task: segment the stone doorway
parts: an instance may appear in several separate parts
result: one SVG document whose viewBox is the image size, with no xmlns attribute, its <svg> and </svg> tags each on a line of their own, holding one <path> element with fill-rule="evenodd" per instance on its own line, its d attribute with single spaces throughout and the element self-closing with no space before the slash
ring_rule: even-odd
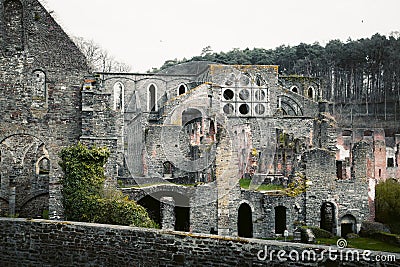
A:
<svg viewBox="0 0 400 267">
<path fill-rule="evenodd" d="M 276 207 L 275 208 L 275 234 L 283 234 L 286 229 L 286 207 L 282 206 L 278 206 Z"/>
<path fill-rule="evenodd" d="M 246 203 L 244 203 L 240 205 L 238 212 L 238 236 L 241 237 L 246 237 L 250 238 L 253 237 L 253 233 L 252 214 L 251 207 Z"/>
<path fill-rule="evenodd" d="M 333 203 L 329 202 L 326 202 L 322 204 L 321 209 L 321 213 L 320 228 L 330 232 L 333 233 L 334 233 L 335 221 L 335 207 Z"/>
<path fill-rule="evenodd" d="M 344 237 L 345 237 L 350 233 L 355 233 L 357 232 L 356 227 L 356 221 L 355 217 L 349 214 L 344 216 L 340 219 L 341 236 Z"/>
<path fill-rule="evenodd" d="M 185 207 L 175 206 L 174 210 L 175 214 L 175 229 L 176 231 L 180 231 L 189 232 L 190 230 L 190 209 L 189 207 Z"/>
<path fill-rule="evenodd" d="M 159 225 L 161 225 L 161 220 L 160 205 L 160 201 L 157 199 L 149 195 L 146 195 L 146 196 L 139 200 L 137 203 L 145 208 L 148 213 L 149 217 L 155 222 Z"/>
</svg>

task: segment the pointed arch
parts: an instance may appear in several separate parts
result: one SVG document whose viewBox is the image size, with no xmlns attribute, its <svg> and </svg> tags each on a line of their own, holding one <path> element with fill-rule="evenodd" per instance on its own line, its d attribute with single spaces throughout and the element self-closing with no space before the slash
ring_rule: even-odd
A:
<svg viewBox="0 0 400 267">
<path fill-rule="evenodd" d="M 153 83 L 149 85 L 147 89 L 147 93 L 148 99 L 147 98 L 148 106 L 148 111 L 150 112 L 154 111 L 158 111 L 157 104 L 157 90 L 158 92 L 157 86 Z"/>
<path fill-rule="evenodd" d="M 123 112 L 124 108 L 124 93 L 125 89 L 123 83 L 119 82 L 116 82 L 113 87 L 113 100 L 114 98 L 113 105 L 113 110 Z"/>
</svg>

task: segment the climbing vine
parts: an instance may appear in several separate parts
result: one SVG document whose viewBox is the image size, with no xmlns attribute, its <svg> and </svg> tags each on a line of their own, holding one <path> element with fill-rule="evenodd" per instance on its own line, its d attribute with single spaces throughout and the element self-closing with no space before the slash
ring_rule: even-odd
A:
<svg viewBox="0 0 400 267">
<path fill-rule="evenodd" d="M 80 143 L 64 148 L 60 153 L 61 162 L 59 163 L 64 172 L 64 176 L 61 180 L 62 187 L 63 204 L 65 212 L 65 216 L 67 220 L 90 222 L 125 225 L 130 225 L 142 227 L 155 227 L 157 226 L 149 217 L 145 209 L 133 201 L 124 196 L 121 192 L 114 188 L 104 188 L 105 175 L 104 174 L 104 167 L 110 154 L 109 150 L 105 147 L 100 148 L 96 147 L 89 148 Z"/>
<path fill-rule="evenodd" d="M 286 195 L 287 195 L 291 197 L 295 197 L 303 193 L 305 193 L 308 187 L 308 180 L 306 179 L 304 174 L 300 173 L 296 173 L 296 174 L 292 182 L 288 184 L 288 186 L 285 191 Z"/>
</svg>

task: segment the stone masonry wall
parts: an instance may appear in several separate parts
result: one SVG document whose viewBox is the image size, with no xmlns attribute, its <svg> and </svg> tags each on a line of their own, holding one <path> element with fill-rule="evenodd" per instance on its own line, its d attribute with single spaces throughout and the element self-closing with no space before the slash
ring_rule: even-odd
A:
<svg viewBox="0 0 400 267">
<path fill-rule="evenodd" d="M 13 202 L 15 202 L 15 212 L 22 216 L 39 217 L 49 211 L 51 217 L 62 216 L 59 179 L 63 175 L 58 163 L 59 159 L 58 154 L 62 148 L 76 142 L 80 134 L 80 89 L 83 76 L 87 74 L 87 66 L 84 56 L 41 4 L 35 0 L 11 1 L 2 1 L 0 7 L 0 54 L 0 111 L 0 147 L 2 157 L 0 200 L 2 208 L 6 208 L 6 213 L 12 213 Z M 44 159 L 49 165 L 44 172 L 40 172 L 40 163 Z M 13 195 L 14 189 L 16 194 L 14 199 Z"/>
<path fill-rule="evenodd" d="M 321 257 L 321 251 L 338 248 L 331 247 L 265 240 L 229 238 L 210 235 L 200 235 L 177 232 L 129 227 L 70 222 L 58 222 L 52 221 L 0 218 L 0 266 L 133 266 L 267 266 L 320 266 L 400 266 L 399 254 L 393 254 L 398 261 L 389 263 L 377 263 L 365 261 L 360 255 L 360 261 L 350 260 L 333 262 L 327 259 L 328 253 Z M 300 256 L 304 253 L 315 253 L 317 259 L 309 262 L 291 260 L 287 256 L 295 250 Z M 286 261 L 280 261 L 278 257 L 278 250 L 286 251 Z M 390 253 L 372 252 L 369 258 L 379 255 L 386 255 Z M 273 257 L 263 259 L 266 250 Z M 339 253 L 334 254 L 339 260 Z M 345 248 L 343 255 L 349 250 Z M 363 251 L 358 251 L 362 256 Z"/>
</svg>

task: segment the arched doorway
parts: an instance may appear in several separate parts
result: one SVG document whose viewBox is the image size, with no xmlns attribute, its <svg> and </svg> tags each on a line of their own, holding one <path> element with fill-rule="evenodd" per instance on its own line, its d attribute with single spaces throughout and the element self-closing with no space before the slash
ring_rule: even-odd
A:
<svg viewBox="0 0 400 267">
<path fill-rule="evenodd" d="M 275 212 L 275 233 L 278 234 L 283 234 L 286 229 L 286 207 L 282 206 L 278 206 L 274 208 Z"/>
<path fill-rule="evenodd" d="M 322 204 L 321 209 L 321 213 L 320 228 L 330 232 L 333 233 L 334 228 L 335 224 L 335 207 L 333 203 L 329 202 L 326 202 Z"/>
<path fill-rule="evenodd" d="M 160 203 L 161 202 L 157 199 L 149 195 L 146 195 L 146 196 L 140 199 L 137 203 L 145 208 L 148 213 L 149 217 L 155 222 L 159 225 L 161 225 Z"/>
<path fill-rule="evenodd" d="M 178 95 L 181 95 L 186 93 L 186 89 L 185 84 L 184 86 L 183 84 L 179 86 L 178 91 Z"/>
<path fill-rule="evenodd" d="M 251 207 L 246 203 L 244 203 L 240 205 L 238 212 L 238 236 L 242 237 L 246 237 L 250 238 L 253 237 L 253 233 L 252 214 Z"/>
<path fill-rule="evenodd" d="M 357 229 L 356 228 L 356 220 L 354 216 L 349 214 L 344 216 L 340 219 L 341 232 L 341 236 L 345 238 L 347 234 L 352 233 L 356 233 Z"/>
</svg>

